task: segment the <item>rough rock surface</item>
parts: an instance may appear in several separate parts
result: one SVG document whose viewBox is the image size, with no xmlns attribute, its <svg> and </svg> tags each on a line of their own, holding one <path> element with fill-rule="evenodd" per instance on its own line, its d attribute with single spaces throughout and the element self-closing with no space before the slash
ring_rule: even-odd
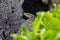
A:
<svg viewBox="0 0 60 40">
<path fill-rule="evenodd" d="M 21 22 L 22 18 L 21 18 L 23 14 L 22 5 L 24 0 L 0 0 L 0 40 L 12 40 L 12 38 L 10 36 L 11 33 L 17 33 L 17 31 L 18 31 L 21 24 Z"/>
</svg>

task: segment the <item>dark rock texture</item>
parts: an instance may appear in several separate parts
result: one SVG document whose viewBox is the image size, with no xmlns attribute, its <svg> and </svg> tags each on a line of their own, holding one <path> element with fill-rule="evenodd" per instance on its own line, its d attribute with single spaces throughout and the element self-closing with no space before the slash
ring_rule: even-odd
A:
<svg viewBox="0 0 60 40">
<path fill-rule="evenodd" d="M 23 15 L 22 5 L 24 0 L 0 0 L 0 40 L 12 40 L 12 38 L 10 36 L 11 33 L 17 33 L 18 29 L 19 30 L 21 23 L 22 18 L 21 18 Z"/>
</svg>

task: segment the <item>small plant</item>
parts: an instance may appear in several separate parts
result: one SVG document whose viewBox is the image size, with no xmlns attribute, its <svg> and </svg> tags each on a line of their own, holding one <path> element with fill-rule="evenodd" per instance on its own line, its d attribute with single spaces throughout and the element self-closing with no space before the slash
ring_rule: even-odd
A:
<svg viewBox="0 0 60 40">
<path fill-rule="evenodd" d="M 34 31 L 30 32 L 27 27 L 23 26 L 22 29 L 21 35 L 13 34 L 10 35 L 15 39 L 13 40 L 60 40 L 60 4 L 57 8 L 52 10 L 48 12 L 38 12 L 37 14 L 37 18 L 36 16 L 35 20 L 31 25 L 33 29 L 33 30 Z"/>
</svg>

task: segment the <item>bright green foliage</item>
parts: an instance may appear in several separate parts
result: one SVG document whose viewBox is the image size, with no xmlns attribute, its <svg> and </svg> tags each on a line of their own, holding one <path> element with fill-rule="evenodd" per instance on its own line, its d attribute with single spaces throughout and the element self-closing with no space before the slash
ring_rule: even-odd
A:
<svg viewBox="0 0 60 40">
<path fill-rule="evenodd" d="M 21 35 L 12 34 L 11 36 L 15 39 L 13 40 L 60 40 L 60 4 L 57 8 L 52 10 L 48 12 L 38 12 L 37 14 L 37 18 L 36 16 L 35 20 L 31 25 L 33 29 L 33 30 L 34 31 L 30 32 L 27 27 L 23 26 L 22 29 Z"/>
</svg>

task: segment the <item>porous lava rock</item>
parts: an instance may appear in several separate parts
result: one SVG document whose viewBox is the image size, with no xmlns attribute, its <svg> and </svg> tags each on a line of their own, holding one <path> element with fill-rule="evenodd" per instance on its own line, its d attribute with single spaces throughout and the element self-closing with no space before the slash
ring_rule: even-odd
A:
<svg viewBox="0 0 60 40">
<path fill-rule="evenodd" d="M 0 0 L 0 40 L 12 40 L 12 38 L 10 36 L 11 33 L 17 33 L 18 29 L 19 30 L 21 23 L 22 18 L 21 18 L 23 15 L 22 5 L 24 0 Z"/>
</svg>

